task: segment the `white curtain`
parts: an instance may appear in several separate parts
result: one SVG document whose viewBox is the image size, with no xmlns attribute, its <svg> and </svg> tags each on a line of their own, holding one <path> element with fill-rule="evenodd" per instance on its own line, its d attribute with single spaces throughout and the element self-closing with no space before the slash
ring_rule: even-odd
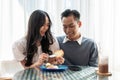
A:
<svg viewBox="0 0 120 80">
<path fill-rule="evenodd" d="M 26 16 L 24 10 L 19 3 L 19 1 L 15 0 L 0 0 L 0 60 L 7 59 L 12 59 L 13 57 L 11 49 L 12 49 L 12 42 L 16 40 L 17 39 L 18 39 L 25 34 L 25 28 L 26 30 L 25 25 L 26 25 L 25 22 L 26 18 L 25 18 Z"/>
<path fill-rule="evenodd" d="M 120 53 L 119 55 L 120 51 L 119 49 L 120 47 L 120 30 L 119 32 L 120 26 L 119 22 L 120 16 L 120 3 L 119 5 L 120 1 L 118 0 L 88 0 L 88 4 L 87 5 L 89 6 L 87 14 L 88 14 L 88 22 L 85 24 L 88 24 L 88 26 L 86 30 L 88 30 L 87 35 L 88 37 L 92 37 L 98 44 L 99 47 L 101 47 L 102 51 L 103 54 L 108 55 L 109 59 L 109 63 L 111 68 L 119 70 L 117 69 L 119 68 L 120 71 L 120 65 L 120 57 L 119 59 Z"/>
<path fill-rule="evenodd" d="M 80 31 L 81 31 L 84 36 L 94 39 L 101 47 L 104 51 L 104 54 L 107 54 L 109 57 L 109 61 L 113 68 L 115 67 L 113 66 L 120 66 L 120 64 L 119 60 L 120 60 L 119 56 L 120 50 L 119 51 L 120 43 L 120 38 L 119 34 L 120 34 L 119 28 L 120 24 L 119 25 L 120 13 L 120 8 L 119 10 L 120 4 L 119 6 L 120 1 L 118 0 L 0 0 L 0 60 L 7 59 L 13 59 L 12 50 L 11 52 L 11 47 L 14 41 L 17 40 L 26 34 L 27 28 L 27 24 L 29 17 L 29 16 L 34 10 L 39 9 L 44 10 L 49 13 L 53 23 L 52 30 L 52 31 L 56 36 L 65 34 L 63 33 L 60 17 L 61 12 L 68 8 L 73 9 L 80 11 L 81 15 L 82 27 Z"/>
<path fill-rule="evenodd" d="M 0 0 L 0 60 L 13 59 L 13 55 L 11 50 L 13 42 L 19 39 L 26 34 L 27 29 L 27 25 L 28 21 L 30 15 L 34 10 L 39 9 L 43 10 L 49 13 L 50 17 L 51 18 L 53 23 L 52 30 L 52 31 L 54 35 L 59 35 L 64 34 L 61 27 L 62 26 L 61 24 L 60 15 L 62 11 L 68 8 L 75 9 L 79 10 L 80 12 L 80 0 L 49 0 Z M 77 5 L 79 6 L 76 6 Z"/>
</svg>

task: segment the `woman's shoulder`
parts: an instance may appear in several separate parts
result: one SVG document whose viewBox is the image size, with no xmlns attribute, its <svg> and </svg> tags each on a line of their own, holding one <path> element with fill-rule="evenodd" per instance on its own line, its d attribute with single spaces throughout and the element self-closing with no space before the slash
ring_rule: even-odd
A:
<svg viewBox="0 0 120 80">
<path fill-rule="evenodd" d="M 57 40 L 57 38 L 55 34 L 52 34 L 53 38 L 53 42 L 56 42 Z"/>
<path fill-rule="evenodd" d="M 15 41 L 15 43 L 26 43 L 26 38 L 24 37 L 21 38 Z"/>
<path fill-rule="evenodd" d="M 26 43 L 27 41 L 25 37 L 24 37 L 20 38 L 20 39 L 15 41 L 13 44 L 13 46 L 26 46 Z"/>
<path fill-rule="evenodd" d="M 27 38 L 24 37 L 20 38 L 20 39 L 15 41 L 12 46 L 12 50 L 15 58 L 17 61 L 21 61 L 24 60 L 26 52 L 26 39 Z"/>
</svg>

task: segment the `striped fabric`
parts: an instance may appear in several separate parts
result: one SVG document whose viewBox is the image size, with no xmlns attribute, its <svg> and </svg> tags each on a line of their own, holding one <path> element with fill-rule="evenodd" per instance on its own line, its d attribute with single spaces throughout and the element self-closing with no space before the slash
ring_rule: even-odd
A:
<svg viewBox="0 0 120 80">
<path fill-rule="evenodd" d="M 22 71 L 19 72 L 15 74 L 13 80 L 97 80 L 97 76 L 95 72 L 95 68 L 93 67 L 81 66 L 79 66 L 83 69 L 79 71 L 72 71 L 68 69 L 68 70 L 60 72 L 53 72 L 41 71 L 34 69 L 29 69 Z"/>
</svg>

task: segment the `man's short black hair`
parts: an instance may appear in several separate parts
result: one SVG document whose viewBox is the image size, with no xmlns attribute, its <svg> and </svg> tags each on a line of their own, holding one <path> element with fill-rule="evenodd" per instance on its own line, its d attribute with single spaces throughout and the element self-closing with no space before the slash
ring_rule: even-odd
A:
<svg viewBox="0 0 120 80">
<path fill-rule="evenodd" d="M 63 12 L 62 12 L 61 16 L 61 20 L 63 17 L 67 17 L 73 15 L 76 21 L 77 19 L 77 22 L 80 18 L 80 14 L 77 10 L 73 10 L 67 9 Z"/>
</svg>

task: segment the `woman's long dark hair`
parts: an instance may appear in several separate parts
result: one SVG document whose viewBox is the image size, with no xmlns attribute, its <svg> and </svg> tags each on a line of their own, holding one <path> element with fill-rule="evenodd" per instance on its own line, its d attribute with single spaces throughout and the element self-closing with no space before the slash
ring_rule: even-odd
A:
<svg viewBox="0 0 120 80">
<path fill-rule="evenodd" d="M 27 51 L 26 62 L 25 66 L 30 66 L 32 63 L 33 57 L 36 52 L 37 54 L 38 47 L 37 49 L 36 42 L 38 40 L 39 40 L 41 44 L 42 50 L 42 52 L 50 54 L 53 52 L 49 50 L 49 47 L 52 43 L 53 45 L 53 37 L 50 30 L 51 25 L 52 25 L 49 15 L 45 12 L 41 10 L 35 10 L 31 15 L 29 19 L 28 26 L 28 30 L 26 38 L 27 42 L 27 46 L 26 49 Z M 39 31 L 41 27 L 45 24 L 45 20 L 46 16 L 47 16 L 49 20 L 49 24 L 50 24 L 48 29 L 45 34 L 45 36 L 41 37 L 40 32 Z"/>
</svg>

